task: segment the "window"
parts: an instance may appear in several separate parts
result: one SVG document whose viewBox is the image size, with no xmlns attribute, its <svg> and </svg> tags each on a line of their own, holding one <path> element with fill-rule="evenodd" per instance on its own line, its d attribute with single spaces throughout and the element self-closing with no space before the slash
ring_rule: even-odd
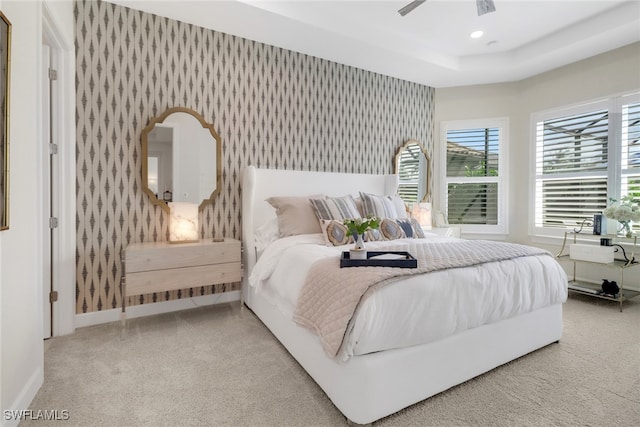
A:
<svg viewBox="0 0 640 427">
<path fill-rule="evenodd" d="M 443 139 L 446 143 L 446 149 L 443 161 L 446 174 L 442 191 L 448 223 L 460 225 L 465 233 L 488 233 L 507 234 L 507 228 L 505 210 L 507 193 L 504 178 L 506 174 L 505 159 L 506 139 L 508 124 L 507 119 L 486 119 L 488 120 L 445 122 L 442 125 Z"/>
<path fill-rule="evenodd" d="M 534 234 L 560 234 L 568 227 L 574 227 L 586 219 L 592 219 L 594 214 L 602 212 L 607 205 L 610 198 L 617 199 L 628 194 L 640 194 L 640 98 L 636 95 L 612 98 L 601 102 L 534 115 L 533 120 L 535 132 L 535 209 Z"/>
</svg>

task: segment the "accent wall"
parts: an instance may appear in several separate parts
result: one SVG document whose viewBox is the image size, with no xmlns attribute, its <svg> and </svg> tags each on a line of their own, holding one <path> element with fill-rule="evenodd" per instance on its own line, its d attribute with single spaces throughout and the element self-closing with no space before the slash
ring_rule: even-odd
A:
<svg viewBox="0 0 640 427">
<path fill-rule="evenodd" d="M 117 308 L 122 304 L 120 252 L 130 243 L 167 240 L 169 216 L 151 203 L 141 188 L 141 132 L 151 119 L 171 107 L 180 106 L 194 109 L 213 125 L 222 139 L 222 189 L 213 204 L 200 213 L 201 237 L 224 236 L 241 239 L 241 174 L 246 165 L 270 168 L 363 173 L 392 173 L 395 151 L 409 138 L 418 139 L 431 149 L 433 142 L 434 88 L 378 74 L 101 1 L 79 1 L 75 4 L 77 72 L 77 286 L 76 313 L 85 313 Z M 130 305 L 237 290 L 240 284 L 234 283 L 129 298 Z"/>
</svg>

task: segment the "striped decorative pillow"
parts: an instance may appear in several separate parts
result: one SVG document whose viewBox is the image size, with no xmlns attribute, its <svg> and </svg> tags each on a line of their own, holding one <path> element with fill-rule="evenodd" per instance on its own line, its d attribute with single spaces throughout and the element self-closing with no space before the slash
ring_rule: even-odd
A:
<svg viewBox="0 0 640 427">
<path fill-rule="evenodd" d="M 349 195 L 341 197 L 328 197 L 324 199 L 310 199 L 319 220 L 338 220 L 354 218 L 360 218 L 361 216 L 356 206 L 356 204 L 352 196 Z"/>
<path fill-rule="evenodd" d="M 380 218 L 398 218 L 398 213 L 390 196 L 382 196 L 359 192 L 363 202 L 363 214 L 366 216 L 374 216 Z"/>
</svg>

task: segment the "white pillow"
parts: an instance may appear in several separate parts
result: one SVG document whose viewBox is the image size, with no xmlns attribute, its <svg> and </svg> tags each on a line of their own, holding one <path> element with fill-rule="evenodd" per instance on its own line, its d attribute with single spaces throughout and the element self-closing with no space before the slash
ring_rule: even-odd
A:
<svg viewBox="0 0 640 427">
<path fill-rule="evenodd" d="M 396 210 L 397 218 L 402 219 L 408 218 L 406 205 L 405 202 L 401 199 L 399 195 L 395 194 L 396 195 L 389 196 Z"/>
<path fill-rule="evenodd" d="M 261 226 L 255 231 L 254 236 L 255 245 L 257 253 L 257 257 L 259 258 L 266 247 L 274 241 L 279 238 L 279 226 L 277 218 L 273 218 Z"/>
</svg>

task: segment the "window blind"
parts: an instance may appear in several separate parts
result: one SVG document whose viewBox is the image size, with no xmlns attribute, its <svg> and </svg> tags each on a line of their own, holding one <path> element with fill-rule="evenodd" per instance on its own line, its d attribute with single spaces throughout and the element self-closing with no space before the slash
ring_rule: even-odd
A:
<svg viewBox="0 0 640 427">
<path fill-rule="evenodd" d="M 498 225 L 498 190 L 500 135 L 500 128 L 485 128 L 459 129 L 447 131 L 447 155 L 446 159 L 447 181 L 447 216 L 450 224 L 465 224 Z"/>
<path fill-rule="evenodd" d="M 498 225 L 498 183 L 453 183 L 448 185 L 448 220 L 450 224 L 477 224 Z"/>
<path fill-rule="evenodd" d="M 622 106 L 622 186 L 621 193 L 624 195 L 632 195 L 635 199 L 640 201 L 640 103 L 635 103 Z M 640 232 L 640 223 L 632 223 L 633 228 L 636 232 Z"/>
<path fill-rule="evenodd" d="M 636 103 L 623 106 L 622 129 L 623 153 L 623 168 L 634 170 L 632 173 L 636 173 L 640 174 L 640 103 Z"/>
<path fill-rule="evenodd" d="M 602 110 L 560 117 L 539 122 L 537 126 L 536 163 L 536 203 L 537 213 L 536 218 L 537 226 L 548 227 L 564 227 L 577 224 L 586 219 L 592 219 L 594 214 L 600 212 L 607 206 L 608 190 L 607 184 L 609 115 L 608 110 Z"/>
<path fill-rule="evenodd" d="M 482 128 L 478 129 L 452 130 L 447 132 L 447 177 L 498 176 L 498 170 L 499 134 L 499 129 L 495 128 Z"/>
</svg>

